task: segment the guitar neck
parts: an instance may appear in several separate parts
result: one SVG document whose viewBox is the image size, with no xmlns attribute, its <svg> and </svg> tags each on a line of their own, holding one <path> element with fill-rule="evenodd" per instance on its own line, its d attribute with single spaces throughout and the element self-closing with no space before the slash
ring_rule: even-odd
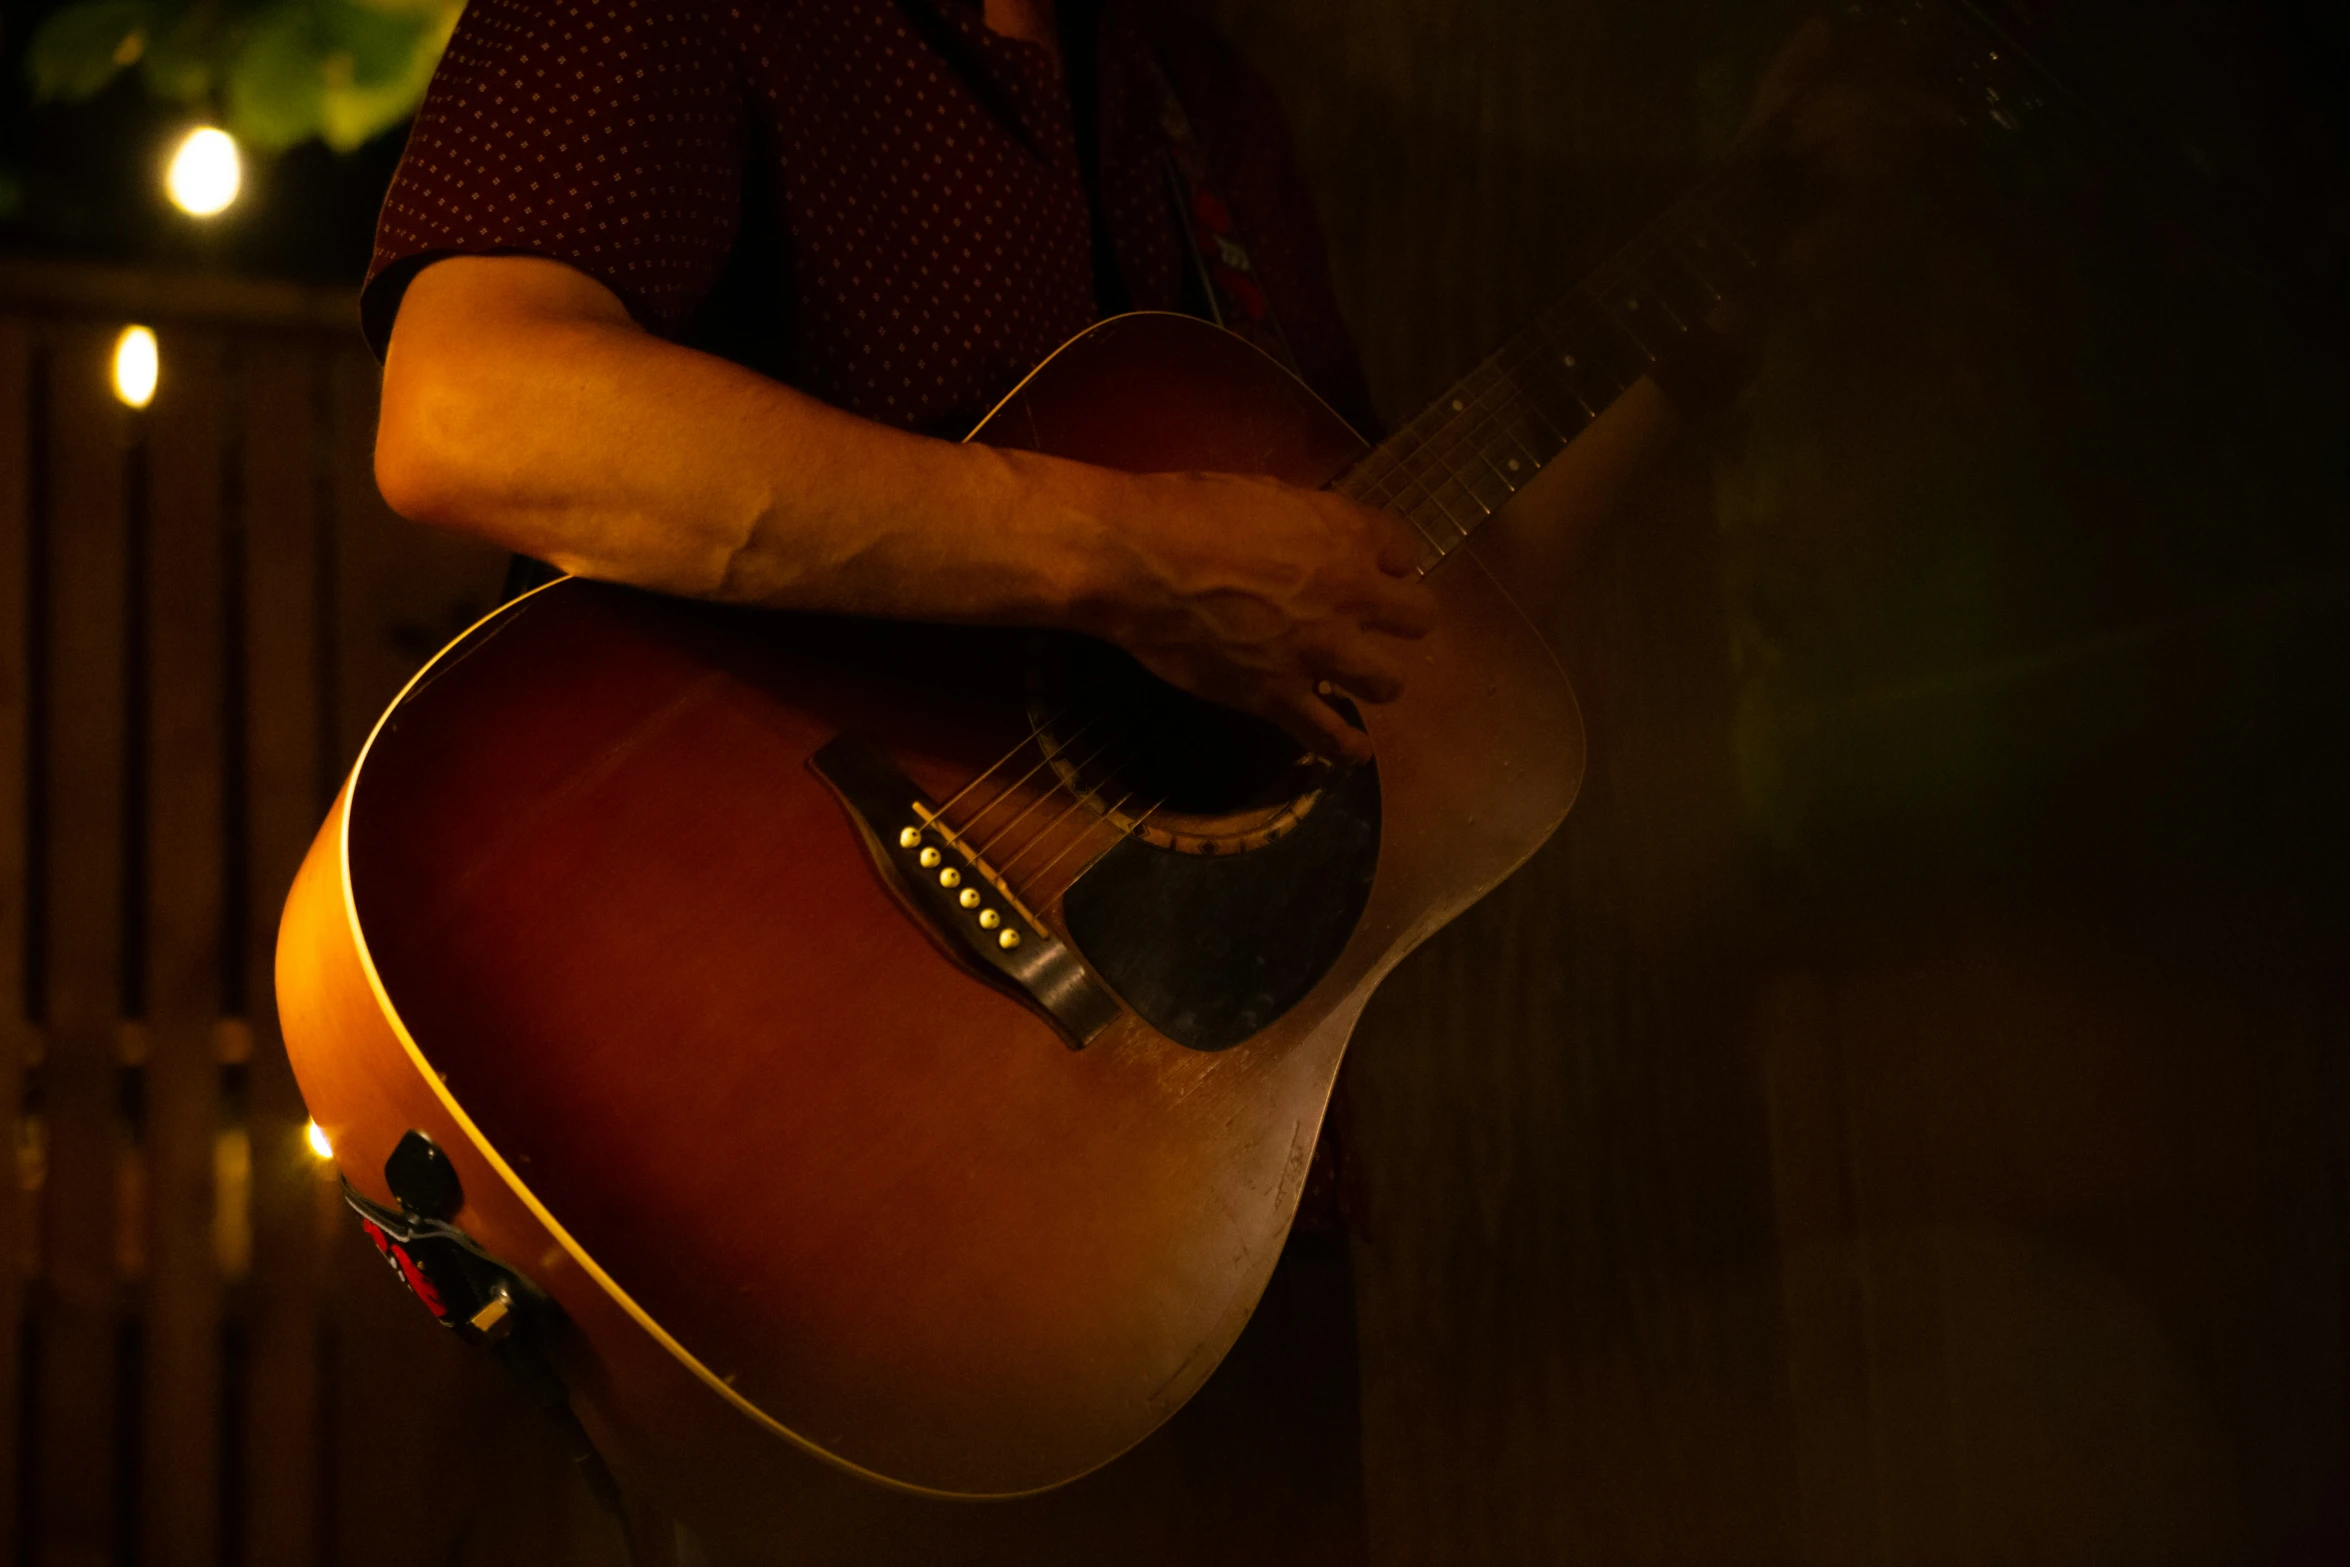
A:
<svg viewBox="0 0 2350 1567">
<path fill-rule="evenodd" d="M 1403 514 L 1424 540 L 1420 571 L 1432 569 L 1725 300 L 1753 287 L 1785 231 L 1789 195 L 1764 166 L 1735 162 L 1683 198 L 1564 298 L 1555 303 L 1335 482 L 1341 494 Z M 2049 107 L 2055 91 L 2044 68 L 1971 0 L 1855 0 L 1844 7 L 1846 35 L 1905 63 L 1914 81 L 1939 91 L 1955 121 L 1988 141 L 2011 137 Z"/>
<path fill-rule="evenodd" d="M 1730 171 L 1700 186 L 1342 476 L 1333 487 L 1354 499 L 1395 511 L 1410 521 L 1425 543 L 1419 570 L 1431 570 L 1727 298 L 1753 284 L 1767 245 L 1762 194 L 1752 181 Z"/>
</svg>

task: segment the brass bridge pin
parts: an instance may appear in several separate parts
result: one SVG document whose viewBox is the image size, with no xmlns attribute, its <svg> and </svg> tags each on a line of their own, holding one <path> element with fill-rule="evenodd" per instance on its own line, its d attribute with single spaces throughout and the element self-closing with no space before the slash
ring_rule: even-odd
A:
<svg viewBox="0 0 2350 1567">
<path fill-rule="evenodd" d="M 976 908 L 982 900 L 981 892 L 976 888 L 964 888 L 958 896 L 959 905 L 967 909 Z"/>
<path fill-rule="evenodd" d="M 1001 931 L 997 938 L 999 947 L 1007 951 L 1016 948 L 1020 943 L 1020 937 L 1017 930 L 1007 928 Z"/>
<path fill-rule="evenodd" d="M 982 929 L 993 930 L 1001 924 L 1001 916 L 996 910 L 989 908 L 981 911 L 977 917 L 978 922 Z"/>
<path fill-rule="evenodd" d="M 907 826 L 897 835 L 900 847 L 910 849 L 919 846 L 922 834 L 920 828 L 913 826 Z"/>
<path fill-rule="evenodd" d="M 918 863 L 925 869 L 935 868 L 941 863 L 942 855 L 936 847 L 924 847 L 918 857 Z"/>
<path fill-rule="evenodd" d="M 952 867 L 948 867 L 939 871 L 938 876 L 939 883 L 942 887 L 951 889 L 959 885 L 962 879 L 958 870 Z"/>
</svg>

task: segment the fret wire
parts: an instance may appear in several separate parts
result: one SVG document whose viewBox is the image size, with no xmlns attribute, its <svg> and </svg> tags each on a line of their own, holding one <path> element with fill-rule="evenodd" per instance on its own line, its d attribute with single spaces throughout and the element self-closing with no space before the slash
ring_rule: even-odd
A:
<svg viewBox="0 0 2350 1567">
<path fill-rule="evenodd" d="M 1412 527 L 1426 545 L 1438 551 L 1440 556 L 1444 553 L 1447 547 L 1442 541 L 1428 531 L 1410 511 L 1406 510 L 1399 513 Z"/>
<path fill-rule="evenodd" d="M 1537 417 L 1547 427 L 1561 451 L 1574 437 L 1559 427 L 1545 403 L 1542 388 L 1547 384 L 1563 389 L 1585 416 L 1585 426 L 1599 414 L 1576 389 L 1559 375 L 1560 348 L 1554 335 L 1545 333 L 1553 339 L 1547 343 L 1528 342 L 1521 364 L 1514 377 L 1520 393 L 1516 403 Z"/>
<path fill-rule="evenodd" d="M 1442 554 L 1450 547 L 1426 526 L 1410 505 L 1400 504 L 1401 496 L 1400 492 L 1373 497 L 1368 495 L 1355 497 L 1369 504 L 1394 512 L 1404 518 L 1420 536 L 1425 543 Z"/>
<path fill-rule="evenodd" d="M 1481 505 L 1486 507 L 1488 515 L 1498 510 L 1515 491 L 1489 453 L 1483 440 L 1471 443 L 1474 466 L 1467 460 L 1455 470 L 1457 482 Z M 1487 480 L 1500 484 L 1504 493 L 1495 501 L 1488 502 L 1482 490 Z"/>
<path fill-rule="evenodd" d="M 1520 487 L 1518 483 L 1513 482 L 1490 452 L 1480 449 L 1480 458 L 1497 483 L 1501 484 L 1507 493 L 1504 499 L 1504 505 L 1508 497 L 1514 497 Z M 1496 506 L 1492 510 L 1497 512 L 1500 508 Z"/>
<path fill-rule="evenodd" d="M 1530 387 L 1524 398 L 1524 405 L 1541 424 L 1555 444 L 1552 456 L 1567 446 L 1572 438 L 1559 430 L 1557 423 Z"/>
<path fill-rule="evenodd" d="M 1668 247 L 1662 258 L 1667 261 L 1679 276 L 1693 303 L 1689 313 L 1695 324 L 1693 330 L 1702 328 L 1703 324 L 1722 303 L 1723 297 L 1720 291 L 1701 275 L 1677 247 Z"/>
<path fill-rule="evenodd" d="M 1610 306 L 1635 336 L 1642 335 L 1632 319 L 1650 305 L 1660 307 L 1669 319 L 1659 324 L 1661 329 L 1676 336 L 1686 334 L 1688 327 L 1647 272 L 1646 255 L 1637 260 L 1628 258 L 1621 275 L 1608 291 Z M 1643 348 L 1647 348 L 1647 339 L 1642 337 Z"/>
<path fill-rule="evenodd" d="M 1512 429 L 1513 418 L 1531 404 L 1531 397 L 1513 379 L 1505 382 L 1514 394 L 1492 412 L 1487 425 L 1487 436 L 1480 444 L 1481 454 L 1489 467 L 1495 468 L 1498 478 L 1515 493 L 1525 480 L 1513 481 L 1500 463 L 1495 463 L 1493 435 L 1497 435 L 1518 450 L 1517 459 L 1502 453 L 1504 462 L 1522 461 L 1533 464 L 1537 471 L 1545 459 L 1536 457 L 1533 451 Z"/>
<path fill-rule="evenodd" d="M 1400 512 L 1440 561 L 1495 509 L 1472 486 L 1469 476 L 1479 465 L 1503 491 L 1502 504 L 1521 487 L 1504 469 L 1512 447 L 1536 474 L 1648 370 L 1659 352 L 1612 299 L 1626 287 L 1661 307 L 1667 332 L 1683 337 L 1691 327 L 1662 284 L 1644 270 L 1659 259 L 1683 272 L 1715 303 L 1725 294 L 1676 236 L 1677 230 L 1695 234 L 1698 247 L 1711 250 L 1708 229 L 1731 249 L 1749 272 L 1759 269 L 1751 251 L 1723 213 L 1737 187 L 1723 179 L 1692 193 L 1595 271 L 1582 289 L 1553 302 L 1529 327 L 1472 368 L 1451 389 L 1365 457 L 1343 483 L 1356 497 Z M 1554 394 L 1562 391 L 1584 418 L 1572 435 L 1563 429 Z M 1448 485 L 1485 514 L 1464 522 L 1444 492 Z M 1626 344 L 1647 363 L 1618 367 Z M 1447 541 L 1433 530 L 1438 518 L 1457 538 Z M 1545 433 L 1556 444 L 1546 456 L 1536 450 Z"/>
<path fill-rule="evenodd" d="M 1497 434 L 1510 440 L 1537 472 L 1546 460 L 1509 430 L 1509 418 L 1516 410 L 1527 409 L 1542 417 L 1539 407 L 1502 362 L 1507 357 L 1530 363 L 1547 351 L 1530 341 L 1521 340 L 1510 344 L 1488 361 L 1492 383 L 1471 409 L 1481 417 L 1452 447 L 1455 452 L 1463 440 L 1472 447 L 1478 460 L 1508 494 L 1513 496 L 1524 481 L 1513 482 L 1489 449 Z M 1461 479 L 1463 489 L 1483 507 L 1487 504 Z M 1567 441 L 1560 435 L 1557 450 L 1563 450 Z M 1488 515 L 1499 506 L 1486 506 Z"/>
<path fill-rule="evenodd" d="M 1446 417 L 1405 460 L 1408 466 L 1419 466 L 1426 461 L 1445 463 L 1476 422 L 1467 417 L 1476 405 L 1467 396 L 1471 382 L 1490 372 L 1492 367 L 1489 360 L 1482 363 L 1455 385 L 1450 396 L 1433 405 L 1445 411 Z"/>
<path fill-rule="evenodd" d="M 1539 466 L 1541 459 L 1535 459 L 1532 450 L 1514 433 L 1515 409 L 1497 410 L 1480 447 L 1480 452 L 1487 464 L 1500 470 L 1499 477 L 1514 490 L 1524 483 L 1524 479 L 1513 479 L 1508 469 L 1509 464 L 1515 463 L 1522 467 L 1530 460 Z"/>
<path fill-rule="evenodd" d="M 1433 500 L 1444 509 L 1445 519 L 1462 532 L 1462 538 L 1469 538 L 1469 530 L 1492 515 L 1492 507 L 1486 505 L 1456 472 L 1451 472 L 1433 493 Z M 1480 507 L 1480 515 L 1464 522 L 1456 516 L 1444 495 L 1447 490 L 1458 491 L 1460 497 L 1474 507 Z"/>
<path fill-rule="evenodd" d="M 1438 507 L 1447 522 L 1465 539 L 1474 523 L 1464 524 L 1445 500 L 1441 485 L 1429 491 L 1428 500 Z"/>
<path fill-rule="evenodd" d="M 1397 448 L 1397 470 L 1408 474 L 1418 466 L 1433 449 L 1446 428 L 1452 423 L 1453 415 L 1445 399 L 1441 399 L 1410 421 L 1395 439 L 1411 436 L 1411 443 Z M 1419 428 L 1430 421 L 1430 415 L 1439 415 L 1427 429 Z"/>
<path fill-rule="evenodd" d="M 1752 276 L 1754 268 L 1747 256 L 1726 236 L 1722 236 L 1718 244 L 1709 244 L 1709 254 L 1718 265 L 1729 268 L 1739 277 Z M 1709 277 L 1707 281 L 1709 287 L 1717 287 Z"/>
<path fill-rule="evenodd" d="M 1501 437 L 1513 446 L 1533 472 L 1537 472 L 1569 444 L 1569 439 L 1553 427 L 1530 389 L 1523 389 L 1510 407 L 1497 416 L 1495 427 Z M 1554 443 L 1547 453 L 1537 451 L 1536 446 L 1543 436 L 1533 428 L 1533 421 L 1539 421 Z M 1525 483 L 1522 479 L 1512 490 Z"/>
<path fill-rule="evenodd" d="M 1604 317 L 1630 340 L 1638 351 L 1652 364 L 1657 358 L 1656 353 L 1630 324 L 1624 319 L 1623 315 L 1602 300 L 1600 304 Z M 1628 389 L 1630 382 L 1626 381 L 1623 389 Z"/>
<path fill-rule="evenodd" d="M 1675 243 L 1671 249 L 1676 259 L 1709 297 L 1709 304 L 1719 305 L 1726 297 L 1723 291 L 1688 253 L 1685 247 Z"/>
<path fill-rule="evenodd" d="M 1461 463 L 1461 449 L 1466 446 L 1513 494 L 1516 486 L 1511 486 L 1485 449 L 1496 421 L 1512 402 L 1510 380 L 1493 361 L 1488 361 L 1493 368 L 1488 387 L 1465 411 L 1474 418 L 1442 455 L 1446 464 L 1458 476 Z"/>
<path fill-rule="evenodd" d="M 1729 226 L 1719 211 L 1707 215 L 1705 226 L 1732 249 L 1749 272 L 1760 272 L 1761 266 L 1753 252 Z"/>
<path fill-rule="evenodd" d="M 1438 547 L 1447 554 L 1460 542 L 1467 538 L 1467 531 L 1433 495 L 1428 495 L 1415 505 L 1415 514 L 1432 503 L 1443 514 L 1441 520 L 1458 537 L 1438 543 Z"/>
<path fill-rule="evenodd" d="M 1413 457 L 1426 442 L 1427 436 L 1419 427 L 1427 415 L 1424 411 L 1393 434 L 1382 448 L 1392 454 L 1392 464 L 1379 480 L 1383 489 L 1390 489 L 1399 478 L 1408 477 Z"/>
<path fill-rule="evenodd" d="M 1520 432 L 1525 426 L 1521 419 L 1514 425 L 1506 420 L 1501 426 L 1501 433 L 1518 451 L 1520 458 L 1536 472 L 1565 447 L 1562 441 L 1548 456 L 1537 455 L 1534 448 Z M 1528 400 L 1521 405 L 1521 411 L 1531 411 L 1532 403 Z"/>
<path fill-rule="evenodd" d="M 1440 411 L 1441 404 L 1430 404 L 1394 433 L 1382 447 L 1394 453 L 1398 466 L 1406 465 L 1420 447 L 1424 446 L 1431 432 L 1429 426 L 1433 415 Z"/>
<path fill-rule="evenodd" d="M 1528 356 L 1524 373 L 1536 382 L 1536 405 L 1546 421 L 1558 432 L 1562 447 L 1571 437 L 1561 428 L 1559 418 L 1552 416 L 1551 409 L 1539 400 L 1540 388 L 1554 388 L 1564 392 L 1583 416 L 1574 433 L 1578 433 L 1596 417 L 1596 412 L 1566 377 L 1561 361 L 1566 349 L 1554 334 L 1539 351 Z M 1560 417 L 1571 417 L 1567 410 L 1561 409 Z"/>
<path fill-rule="evenodd" d="M 1437 483 L 1423 476 L 1415 479 L 1411 487 L 1396 498 L 1399 504 L 1409 508 L 1416 516 L 1432 504 L 1444 513 L 1442 520 L 1453 531 L 1464 536 L 1466 531 L 1436 497 Z M 1452 541 L 1437 538 L 1441 547 L 1449 549 Z"/>
<path fill-rule="evenodd" d="M 1336 487 L 1347 493 L 1365 493 L 1395 468 L 1397 458 L 1383 442 L 1370 450 L 1337 481 Z"/>
<path fill-rule="evenodd" d="M 1430 490 L 1420 477 L 1414 476 L 1403 488 L 1387 498 L 1383 503 L 1409 516 L 1416 516 L 1417 509 L 1430 498 Z M 1446 543 L 1433 534 L 1428 534 L 1430 541 L 1442 548 L 1450 548 Z"/>
</svg>

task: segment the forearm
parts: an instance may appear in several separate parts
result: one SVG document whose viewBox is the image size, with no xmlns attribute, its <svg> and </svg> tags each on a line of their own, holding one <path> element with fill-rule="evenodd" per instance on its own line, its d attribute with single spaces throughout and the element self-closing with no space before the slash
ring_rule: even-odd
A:
<svg viewBox="0 0 2350 1567">
<path fill-rule="evenodd" d="M 1418 547 L 1400 521 L 1329 493 L 1229 474 L 1127 474 L 1032 453 L 922 439 L 854 416 L 721 360 L 649 336 L 599 282 L 553 262 L 521 257 L 457 257 L 424 269 L 402 300 L 387 359 L 376 474 L 388 501 L 407 517 L 475 534 L 581 575 L 735 603 L 924 620 L 1061 627 L 1106 637 L 1185 690 L 1269 717 L 1325 756 L 1362 756 L 1368 743 L 1317 694 L 1334 686 L 1372 703 L 1394 699 L 1407 669 L 1402 647 L 1431 628 L 1435 606 L 1411 574 Z"/>
<path fill-rule="evenodd" d="M 539 273 L 516 295 L 497 286 L 518 267 L 553 267 L 503 258 L 488 264 L 460 259 L 430 267 L 411 286 L 389 352 L 377 470 L 391 504 L 415 519 L 471 533 L 582 575 L 726 601 L 939 620 L 1064 623 L 1108 591 L 1102 579 L 1116 556 L 1102 537 L 1118 477 L 1075 463 L 917 437 L 856 417 L 719 359 L 647 335 L 601 290 Z"/>
</svg>

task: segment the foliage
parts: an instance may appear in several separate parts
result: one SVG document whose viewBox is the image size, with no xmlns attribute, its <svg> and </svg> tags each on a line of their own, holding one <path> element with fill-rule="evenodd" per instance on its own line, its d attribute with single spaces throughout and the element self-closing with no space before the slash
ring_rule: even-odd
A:
<svg viewBox="0 0 2350 1567">
<path fill-rule="evenodd" d="M 282 149 L 315 135 L 337 151 L 347 151 L 403 121 L 419 102 L 464 0 L 75 0 L 52 15 L 31 40 L 27 64 L 37 99 L 87 99 L 133 69 L 151 93 L 220 118 L 230 132 L 256 148 Z"/>
</svg>

